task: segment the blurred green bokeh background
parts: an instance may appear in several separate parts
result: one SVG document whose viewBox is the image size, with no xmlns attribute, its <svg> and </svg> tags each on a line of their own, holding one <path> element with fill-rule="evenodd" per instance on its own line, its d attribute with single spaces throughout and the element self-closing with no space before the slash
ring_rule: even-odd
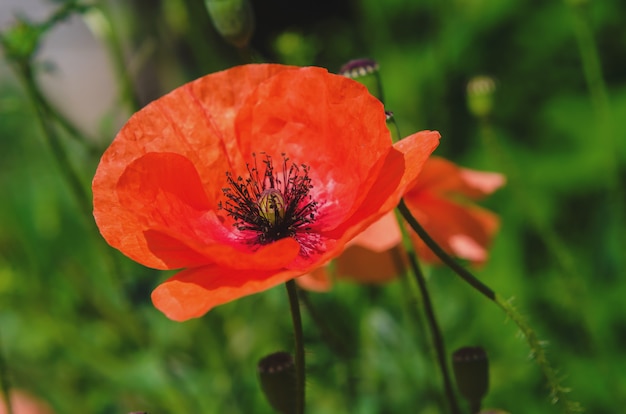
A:
<svg viewBox="0 0 626 414">
<path fill-rule="evenodd" d="M 370 57 L 379 61 L 386 102 L 404 134 L 427 128 L 441 131 L 443 139 L 436 153 L 470 168 L 502 172 L 508 176 L 508 185 L 483 203 L 501 216 L 502 225 L 487 265 L 475 273 L 504 297 L 512 297 L 542 339 L 571 396 L 593 414 L 616 413 L 626 405 L 626 319 L 624 184 L 626 176 L 626 3 L 619 0 L 520 1 L 300 0 L 252 1 L 257 24 L 251 42 L 256 57 L 281 63 L 323 66 L 334 72 L 351 58 Z M 150 304 L 150 291 L 169 274 L 137 266 L 106 245 L 66 179 L 70 167 L 86 193 L 100 155 L 130 113 L 173 88 L 198 76 L 242 63 L 243 55 L 216 34 L 202 0 L 99 0 L 93 7 L 59 22 L 41 37 L 41 53 L 34 56 L 34 73 L 63 115 L 78 126 L 80 135 L 56 128 L 70 159 L 60 164 L 38 121 L 35 108 L 17 74 L 15 59 L 5 59 L 0 68 L 0 338 L 12 385 L 45 399 L 58 413 L 125 413 L 139 410 L 151 413 L 271 413 L 256 382 L 256 362 L 270 352 L 293 348 L 287 298 L 282 286 L 220 307 L 200 319 L 182 323 L 170 322 Z M 306 311 L 304 317 L 308 364 L 308 408 L 310 413 L 440 413 L 445 405 L 428 335 L 414 319 L 416 304 L 410 303 L 399 281 L 378 288 L 339 282 L 329 294 L 309 294 L 313 304 L 350 345 L 349 355 L 333 353 Z M 561 410 L 551 404 L 547 387 L 515 325 L 497 308 L 444 268 L 429 269 L 429 286 L 449 352 L 464 345 L 483 345 L 491 359 L 491 388 L 484 405 L 517 413 L 549 413 Z M 494 79 L 493 108 L 482 117 L 468 108 L 467 84 L 479 74 Z M 79 91 L 71 103 L 64 93 L 77 78 L 86 76 L 88 86 L 116 86 Z M 71 26 L 76 28 L 58 49 L 48 49 L 48 39 Z M 95 46 L 109 59 L 96 68 L 86 65 Z M 39 2 L 49 8 L 32 20 L 42 22 L 65 2 Z M 15 33 L 15 19 L 3 17 L 2 34 Z M 103 108 L 90 123 L 82 114 L 90 108 Z M 87 146 L 75 135 L 90 137 Z M 91 44 L 72 43 L 87 37 Z"/>
</svg>

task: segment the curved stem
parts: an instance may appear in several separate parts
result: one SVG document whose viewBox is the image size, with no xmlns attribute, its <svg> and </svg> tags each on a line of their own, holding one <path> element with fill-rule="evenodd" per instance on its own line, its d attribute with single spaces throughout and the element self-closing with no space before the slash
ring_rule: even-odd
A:
<svg viewBox="0 0 626 414">
<path fill-rule="evenodd" d="M 294 331 L 295 347 L 296 388 L 296 414 L 304 414 L 305 400 L 305 363 L 304 344 L 301 317 L 296 283 L 293 279 L 286 282 L 286 287 L 288 294 L 292 319 Z"/>
<path fill-rule="evenodd" d="M 582 408 L 579 403 L 569 400 L 566 395 L 569 390 L 561 384 L 561 380 L 549 361 L 541 341 L 525 319 L 508 301 L 504 300 L 492 290 L 459 264 L 440 247 L 428 234 L 412 215 L 402 199 L 399 204 L 398 209 L 410 226 L 441 261 L 448 266 L 465 281 L 482 294 L 498 305 L 517 326 L 524 336 L 531 350 L 531 355 L 535 360 L 540 368 L 550 388 L 550 395 L 554 404 L 560 403 L 565 413 L 574 413 L 581 412 Z"/>
<path fill-rule="evenodd" d="M 496 293 L 474 276 L 444 251 L 428 234 L 412 215 L 405 203 L 402 199 L 398 205 L 398 209 L 411 227 L 441 261 L 457 273 L 460 277 L 485 296 L 495 302 Z"/>
<path fill-rule="evenodd" d="M 443 384 L 448 403 L 453 414 L 460 414 L 461 412 L 454 391 L 450 375 L 448 368 L 444 340 L 436 318 L 428 290 L 427 289 L 425 278 L 420 268 L 414 253 L 410 252 L 408 255 L 410 264 L 418 285 L 422 298 L 423 305 L 435 348 L 438 364 L 443 377 Z"/>
</svg>

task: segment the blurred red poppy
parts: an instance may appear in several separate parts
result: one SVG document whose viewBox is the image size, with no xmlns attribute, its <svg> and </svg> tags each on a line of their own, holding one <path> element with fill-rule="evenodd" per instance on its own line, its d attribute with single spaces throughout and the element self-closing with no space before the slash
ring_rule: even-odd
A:
<svg viewBox="0 0 626 414">
<path fill-rule="evenodd" d="M 470 202 L 486 197 L 505 184 L 505 177 L 498 173 L 477 171 L 460 167 L 449 161 L 439 157 L 431 157 L 425 165 L 415 185 L 411 187 L 404 197 L 407 207 L 433 239 L 450 255 L 467 260 L 475 265 L 482 265 L 488 258 L 488 249 L 495 234 L 499 227 L 499 220 L 497 215 Z M 440 263 L 440 261 L 415 233 L 410 232 L 420 260 L 430 263 Z"/>
<path fill-rule="evenodd" d="M 159 269 L 184 269 L 156 288 L 152 295 L 153 304 L 174 321 L 201 316 L 214 306 L 269 288 L 317 268 L 342 253 L 346 243 L 396 206 L 408 186 L 415 180 L 439 139 L 438 132 L 422 131 L 392 145 L 382 104 L 357 82 L 315 67 L 301 68 L 269 64 L 241 66 L 206 76 L 180 87 L 142 109 L 127 122 L 103 156 L 93 181 L 94 218 L 106 241 L 140 264 Z"/>
<path fill-rule="evenodd" d="M 479 199 L 492 193 L 504 184 L 505 179 L 502 174 L 478 171 L 462 168 L 447 160 L 433 156 L 428 159 L 414 185 L 410 187 L 404 197 L 408 208 L 434 240 L 448 253 L 456 257 L 468 260 L 475 265 L 480 265 L 487 259 L 489 245 L 498 228 L 499 220 L 495 214 L 467 202 Z M 342 255 L 335 260 L 335 268 L 333 274 L 339 279 L 349 279 L 364 283 L 384 283 L 394 279 L 404 268 L 406 264 L 405 257 L 401 247 L 401 234 L 394 213 L 389 213 L 352 240 Z M 299 285 L 306 289 L 317 291 L 328 291 L 331 286 L 330 276 L 324 267 L 298 279 Z M 420 260 L 432 264 L 437 264 L 441 262 L 416 234 L 409 230 L 413 242 Z"/>
<path fill-rule="evenodd" d="M 49 406 L 43 402 L 38 400 L 31 395 L 21 390 L 16 389 L 12 389 L 10 393 L 11 397 L 11 407 L 13 414 L 52 414 L 53 412 Z M 6 414 L 7 412 L 2 395 L 0 395 L 0 414 Z"/>
</svg>

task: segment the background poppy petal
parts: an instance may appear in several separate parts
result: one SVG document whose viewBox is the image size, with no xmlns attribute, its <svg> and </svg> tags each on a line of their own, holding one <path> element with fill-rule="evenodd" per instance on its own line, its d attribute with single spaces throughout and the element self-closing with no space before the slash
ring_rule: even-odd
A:
<svg viewBox="0 0 626 414">
<path fill-rule="evenodd" d="M 455 196 L 462 195 L 470 199 L 480 199 L 492 193 L 505 184 L 506 180 L 504 175 L 498 173 L 478 171 L 460 167 L 452 162 L 442 158 L 433 156 L 429 158 L 425 164 L 417 182 L 410 191 L 413 192 L 430 191 L 435 192 L 443 196 L 452 194 Z"/>
<path fill-rule="evenodd" d="M 487 248 L 498 228 L 499 222 L 498 216 L 480 207 L 463 205 L 428 195 L 423 195 L 417 198 L 407 196 L 406 201 L 407 207 L 433 239 L 445 250 L 454 256 L 470 260 L 477 264 L 481 264 L 487 257 Z M 412 233 L 414 241 L 418 248 L 418 253 L 424 261 L 438 263 L 439 261 L 416 235 Z M 471 239 L 474 243 L 459 243 L 458 236 L 463 236 L 466 240 Z M 475 252 L 477 247 L 485 248 L 485 253 L 482 257 Z"/>
<path fill-rule="evenodd" d="M 374 252 L 382 252 L 390 249 L 400 244 L 402 240 L 402 236 L 398 222 L 395 213 L 392 211 L 383 216 L 354 238 L 349 244 L 352 245 L 357 245 Z"/>
</svg>

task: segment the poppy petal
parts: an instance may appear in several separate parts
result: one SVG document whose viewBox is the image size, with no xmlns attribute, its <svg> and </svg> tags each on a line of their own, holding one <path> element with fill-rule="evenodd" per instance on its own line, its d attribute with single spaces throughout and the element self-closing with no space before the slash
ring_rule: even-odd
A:
<svg viewBox="0 0 626 414">
<path fill-rule="evenodd" d="M 131 117 L 102 156 L 92 184 L 94 209 L 94 216 L 102 234 L 109 244 L 121 250 L 128 256 L 147 266 L 158 268 L 166 268 L 162 261 L 149 252 L 142 232 L 143 226 L 136 222 L 138 211 L 131 211 L 120 205 L 116 189 L 117 183 L 129 164 L 150 152 L 177 153 L 187 158 L 194 165 L 212 209 L 216 209 L 225 181 L 215 180 L 216 175 L 232 170 L 232 165 L 241 156 L 231 148 L 235 146 L 233 119 L 243 103 L 258 84 L 280 72 L 299 69 L 291 66 L 275 65 L 246 65 L 200 78 L 177 89 L 148 105 Z"/>
<path fill-rule="evenodd" d="M 391 138 L 385 122 L 384 108 L 378 100 L 369 94 L 364 86 L 346 77 L 330 74 L 323 68 L 308 67 L 297 71 L 281 72 L 257 87 L 236 117 L 236 125 L 238 145 L 244 157 L 252 162 L 252 154 L 263 152 L 269 155 L 275 160 L 281 160 L 284 153 L 293 163 L 309 165 L 314 187 L 311 193 L 317 201 L 324 202 L 319 208 L 319 217 L 329 224 L 325 227 L 335 226 L 353 213 L 369 190 L 383 165 L 384 156 L 389 150 Z"/>
<path fill-rule="evenodd" d="M 119 249 L 129 257 L 145 265 L 161 269 L 168 268 L 162 259 L 153 254 L 148 247 L 143 233 L 153 225 L 167 221 L 181 232 L 189 232 L 192 220 L 201 214 L 201 210 L 209 207 L 209 203 L 203 191 L 197 171 L 189 161 L 181 155 L 169 153 L 162 154 L 151 153 L 143 156 L 130 163 L 113 186 L 111 182 L 113 177 L 107 175 L 107 169 L 101 169 L 102 173 L 94 179 L 94 216 L 102 234 L 111 245 Z"/>
<path fill-rule="evenodd" d="M 477 264 L 481 264 L 487 256 L 486 251 L 499 225 L 499 221 L 496 215 L 479 207 L 462 205 L 439 198 L 423 195 L 419 199 L 412 198 L 407 195 L 406 202 L 410 211 L 419 221 L 432 238 L 448 253 L 458 257 L 470 260 Z M 426 262 L 436 263 L 440 262 L 415 234 L 412 234 L 415 242 L 418 247 L 418 255 Z M 477 245 L 485 249 L 485 254 L 481 256 L 475 252 Z M 459 236 L 463 236 L 465 243 L 459 243 Z M 473 243 L 466 243 L 469 238 Z"/>
<path fill-rule="evenodd" d="M 439 157 L 431 157 L 425 165 L 416 184 L 411 190 L 412 192 L 431 191 L 435 191 L 441 195 L 461 195 L 474 200 L 482 198 L 492 193 L 505 184 L 506 179 L 502 174 L 489 172 L 478 171 L 460 167 L 450 161 L 444 159 Z"/>
<path fill-rule="evenodd" d="M 236 270 L 225 267 L 212 265 L 181 271 L 157 287 L 151 295 L 154 306 L 164 313 L 169 318 L 176 321 L 182 321 L 192 318 L 200 317 L 214 307 L 239 298 L 265 290 L 298 276 L 300 272 L 292 271 L 275 272 L 271 271 L 245 270 Z"/>
<path fill-rule="evenodd" d="M 310 272 L 295 279 L 297 284 L 302 288 L 310 291 L 319 292 L 326 292 L 330 291 L 332 283 L 331 278 L 327 271 L 326 267 L 322 266 L 317 268 Z"/>
<path fill-rule="evenodd" d="M 353 239 L 349 244 L 352 245 L 357 245 L 374 252 L 383 252 L 401 243 L 402 236 L 395 213 L 393 211 L 386 214 Z"/>
<path fill-rule="evenodd" d="M 396 206 L 406 191 L 408 186 L 416 181 L 422 167 L 430 155 L 438 145 L 440 137 L 439 133 L 435 131 L 421 131 L 398 142 L 390 149 L 376 182 L 363 200 L 355 214 L 343 223 L 338 229 L 333 230 L 333 234 L 342 233 L 349 239 L 353 237 Z M 369 217 L 366 221 L 363 217 Z"/>
<path fill-rule="evenodd" d="M 424 130 L 411 135 L 401 140 L 394 144 L 394 148 L 402 152 L 405 157 L 405 169 L 400 188 L 401 197 L 408 189 L 415 186 L 416 181 L 421 174 L 423 169 L 428 165 L 432 153 L 439 144 L 440 136 L 439 132 L 435 131 Z M 399 198 L 394 204 L 398 204 Z"/>
<path fill-rule="evenodd" d="M 284 268 L 291 264 L 298 257 L 300 250 L 300 244 L 292 238 L 285 238 L 269 244 L 253 249 L 249 248 L 243 251 L 239 243 L 231 243 L 215 242 L 208 244 L 200 242 L 195 239 L 169 233 L 169 229 L 161 229 L 153 229 L 145 232 L 146 239 L 151 250 L 161 257 L 168 257 L 165 261 L 170 269 L 185 267 L 194 267 L 211 264 L 239 269 L 251 269 L 263 270 Z M 171 253 L 179 254 L 175 256 Z"/>
<path fill-rule="evenodd" d="M 349 247 L 336 261 L 336 274 L 338 279 L 347 279 L 356 280 L 361 283 L 387 283 L 394 279 L 402 272 L 405 267 L 404 252 L 399 246 L 395 246 L 389 250 L 377 252 L 355 245 Z"/>
</svg>

